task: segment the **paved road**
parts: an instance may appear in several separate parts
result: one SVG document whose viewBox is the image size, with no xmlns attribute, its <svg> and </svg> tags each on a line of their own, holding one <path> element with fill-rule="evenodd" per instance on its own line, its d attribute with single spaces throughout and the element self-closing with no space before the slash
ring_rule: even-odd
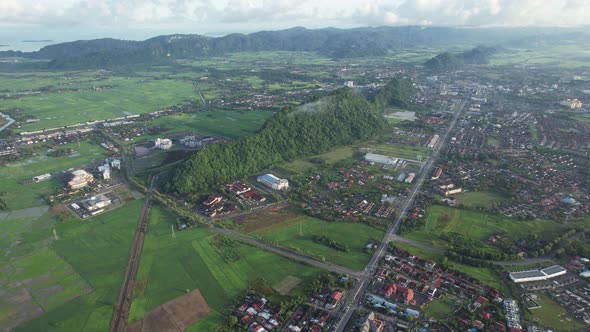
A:
<svg viewBox="0 0 590 332">
<path fill-rule="evenodd" d="M 130 310 L 134 285 L 143 246 L 144 237 L 147 230 L 147 226 L 151 209 L 151 195 L 155 181 L 157 177 L 156 175 L 151 182 L 149 190 L 146 196 L 144 206 L 140 216 L 134 239 L 128 260 L 128 262 L 123 281 L 120 289 L 120 293 L 111 324 L 110 332 L 122 332 L 126 330 L 128 315 Z"/>
<path fill-rule="evenodd" d="M 432 154 L 427 160 L 423 166 L 419 175 L 409 195 L 403 203 L 399 213 L 394 222 L 386 233 L 381 243 L 369 263 L 364 270 L 365 274 L 353 290 L 353 296 L 349 296 L 345 304 L 345 311 L 340 321 L 336 326 L 335 331 L 342 332 L 347 324 L 354 311 L 357 307 L 360 299 L 358 298 L 366 291 L 371 277 L 375 271 L 379 261 L 384 254 L 390 242 L 397 237 L 397 233 L 400 225 L 410 207 L 412 206 L 415 199 L 426 179 L 431 173 L 433 166 L 438 158 L 441 150 L 443 149 L 447 142 L 448 137 L 456 125 L 461 115 L 469 96 L 465 100 L 455 106 L 455 111 L 452 119 L 447 129 L 441 137 L 439 143 L 434 149 Z"/>
<path fill-rule="evenodd" d="M 15 122 L 16 121 L 7 114 L 4 114 L 0 112 L 0 117 L 2 117 L 6 119 L 7 123 L 0 127 L 0 132 L 7 128 Z"/>
<path fill-rule="evenodd" d="M 230 230 L 223 228 L 214 228 L 215 232 L 230 236 L 239 240 L 261 248 L 274 253 L 293 259 L 330 271 L 342 274 L 346 274 L 352 277 L 360 277 L 364 275 L 360 272 L 330 263 L 320 261 L 316 259 L 294 251 L 287 249 L 275 246 L 261 240 Z"/>
</svg>

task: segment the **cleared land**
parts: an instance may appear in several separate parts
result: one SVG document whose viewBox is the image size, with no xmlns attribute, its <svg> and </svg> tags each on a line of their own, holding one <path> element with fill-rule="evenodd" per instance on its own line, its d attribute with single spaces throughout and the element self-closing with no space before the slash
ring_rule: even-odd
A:
<svg viewBox="0 0 590 332">
<path fill-rule="evenodd" d="M 198 288 L 213 311 L 196 324 L 201 330 L 189 326 L 188 331 L 204 331 L 213 330 L 225 321 L 221 314 L 231 302 L 233 298 L 249 287 L 254 280 L 261 278 L 271 287 L 278 285 L 289 276 L 304 280 L 308 280 L 316 275 L 319 271 L 313 268 L 247 245 L 237 242 L 233 248 L 239 260 L 231 262 L 225 260 L 211 240 L 214 235 L 208 230 L 199 228 L 186 231 L 176 231 L 173 239 L 171 225 L 175 224 L 176 218 L 164 209 L 154 205 L 150 219 L 150 225 L 146 236 L 129 320 L 133 322 L 143 318 L 145 313 L 174 298 L 186 293 L 187 289 Z M 299 284 L 290 291 L 288 295 L 302 295 L 303 288 Z M 281 294 L 273 292 L 270 297 L 280 300 Z"/>
<path fill-rule="evenodd" d="M 210 313 L 210 309 L 205 300 L 198 289 L 195 290 L 168 302 L 147 313 L 143 320 L 137 322 L 128 328 L 127 331 L 147 332 L 172 331 L 185 331 L 187 327 L 193 324 L 203 317 Z"/>
<path fill-rule="evenodd" d="M 274 241 L 280 246 L 298 251 L 312 256 L 323 257 L 327 261 L 346 267 L 358 270 L 362 269 L 372 257 L 363 250 L 371 240 L 381 240 L 384 232 L 361 223 L 326 222 L 312 217 L 290 212 L 286 212 L 269 218 L 256 229 L 252 233 L 267 240 Z M 334 240 L 350 246 L 350 252 L 343 252 L 313 241 L 312 236 L 325 234 Z"/>
<path fill-rule="evenodd" d="M 568 314 L 566 309 L 561 306 L 545 294 L 540 294 L 536 301 L 543 307 L 536 309 L 532 309 L 527 312 L 527 316 L 544 326 L 552 328 L 558 331 L 579 331 L 586 326 L 583 322 L 578 321 L 574 319 Z"/>
</svg>

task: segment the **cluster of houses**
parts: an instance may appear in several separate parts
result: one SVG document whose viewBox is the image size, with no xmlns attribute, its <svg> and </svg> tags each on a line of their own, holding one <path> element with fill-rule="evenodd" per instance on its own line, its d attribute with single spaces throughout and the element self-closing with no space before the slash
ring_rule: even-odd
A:
<svg viewBox="0 0 590 332">
<path fill-rule="evenodd" d="M 281 310 L 278 306 L 270 304 L 267 299 L 256 294 L 248 294 L 243 299 L 240 305 L 235 310 L 233 314 L 238 318 L 239 323 L 243 326 L 247 327 L 249 332 L 256 332 L 279 331 L 282 325 L 280 321 L 280 314 Z"/>
<path fill-rule="evenodd" d="M 202 204 L 202 213 L 210 218 L 214 218 L 226 216 L 239 210 L 239 209 L 235 204 L 228 200 L 224 199 L 222 195 L 214 195 L 209 196 Z"/>
<path fill-rule="evenodd" d="M 267 201 L 267 198 L 261 194 L 257 191 L 252 189 L 251 186 L 246 184 L 241 181 L 235 181 L 224 186 L 231 192 L 231 193 L 235 195 L 237 199 L 245 205 L 252 207 L 259 206 Z"/>
<path fill-rule="evenodd" d="M 373 294 L 368 299 L 371 308 L 388 308 L 390 314 L 397 313 L 401 304 L 407 306 L 406 311 L 419 313 L 420 309 L 434 299 L 449 301 L 458 304 L 469 300 L 471 304 L 463 310 L 455 311 L 456 318 L 455 323 L 466 329 L 473 328 L 481 329 L 496 326 L 502 331 L 501 326 L 506 324 L 498 320 L 500 307 L 503 300 L 499 291 L 484 285 L 459 273 L 444 269 L 432 262 L 410 254 L 405 251 L 394 247 L 382 260 L 371 282 L 370 289 Z M 472 324 L 470 317 L 474 315 L 480 318 Z"/>
<path fill-rule="evenodd" d="M 550 296 L 556 301 L 577 319 L 584 321 L 588 326 L 586 327 L 590 328 L 590 285 L 587 283 L 582 283 L 574 286 L 566 287 L 553 290 L 549 292 Z"/>
<path fill-rule="evenodd" d="M 334 317 L 332 313 L 326 310 L 310 305 L 304 304 L 297 309 L 286 325 L 285 332 L 319 332 L 324 331 L 332 326 L 334 319 Z"/>
</svg>

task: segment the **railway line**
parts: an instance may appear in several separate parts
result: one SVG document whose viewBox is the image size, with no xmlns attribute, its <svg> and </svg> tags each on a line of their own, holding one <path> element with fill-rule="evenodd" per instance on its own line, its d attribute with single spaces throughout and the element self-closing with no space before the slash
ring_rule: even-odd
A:
<svg viewBox="0 0 590 332">
<path fill-rule="evenodd" d="M 111 324 L 110 332 L 122 332 L 126 329 L 128 317 L 131 306 L 135 280 L 138 269 L 145 236 L 151 210 L 151 195 L 154 183 L 157 178 L 157 176 L 152 179 L 149 191 L 146 196 L 144 205 L 139 219 L 127 264 L 117 303 Z"/>
</svg>

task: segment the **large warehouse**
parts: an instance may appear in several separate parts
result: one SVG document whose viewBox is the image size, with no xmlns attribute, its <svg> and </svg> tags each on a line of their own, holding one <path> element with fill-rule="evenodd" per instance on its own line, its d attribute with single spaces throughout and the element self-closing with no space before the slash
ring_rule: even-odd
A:
<svg viewBox="0 0 590 332">
<path fill-rule="evenodd" d="M 398 158 L 382 155 L 370 153 L 367 153 L 364 158 L 366 161 L 384 164 L 389 165 L 396 165 L 399 160 Z"/>
<path fill-rule="evenodd" d="M 257 177 L 257 181 L 273 189 L 278 190 L 288 189 L 289 188 L 289 184 L 288 180 L 284 179 L 280 179 L 272 174 L 266 174 Z"/>
<path fill-rule="evenodd" d="M 517 283 L 547 280 L 565 274 L 567 270 L 561 266 L 556 265 L 539 270 L 532 270 L 513 272 L 509 274 L 510 278 Z"/>
</svg>

